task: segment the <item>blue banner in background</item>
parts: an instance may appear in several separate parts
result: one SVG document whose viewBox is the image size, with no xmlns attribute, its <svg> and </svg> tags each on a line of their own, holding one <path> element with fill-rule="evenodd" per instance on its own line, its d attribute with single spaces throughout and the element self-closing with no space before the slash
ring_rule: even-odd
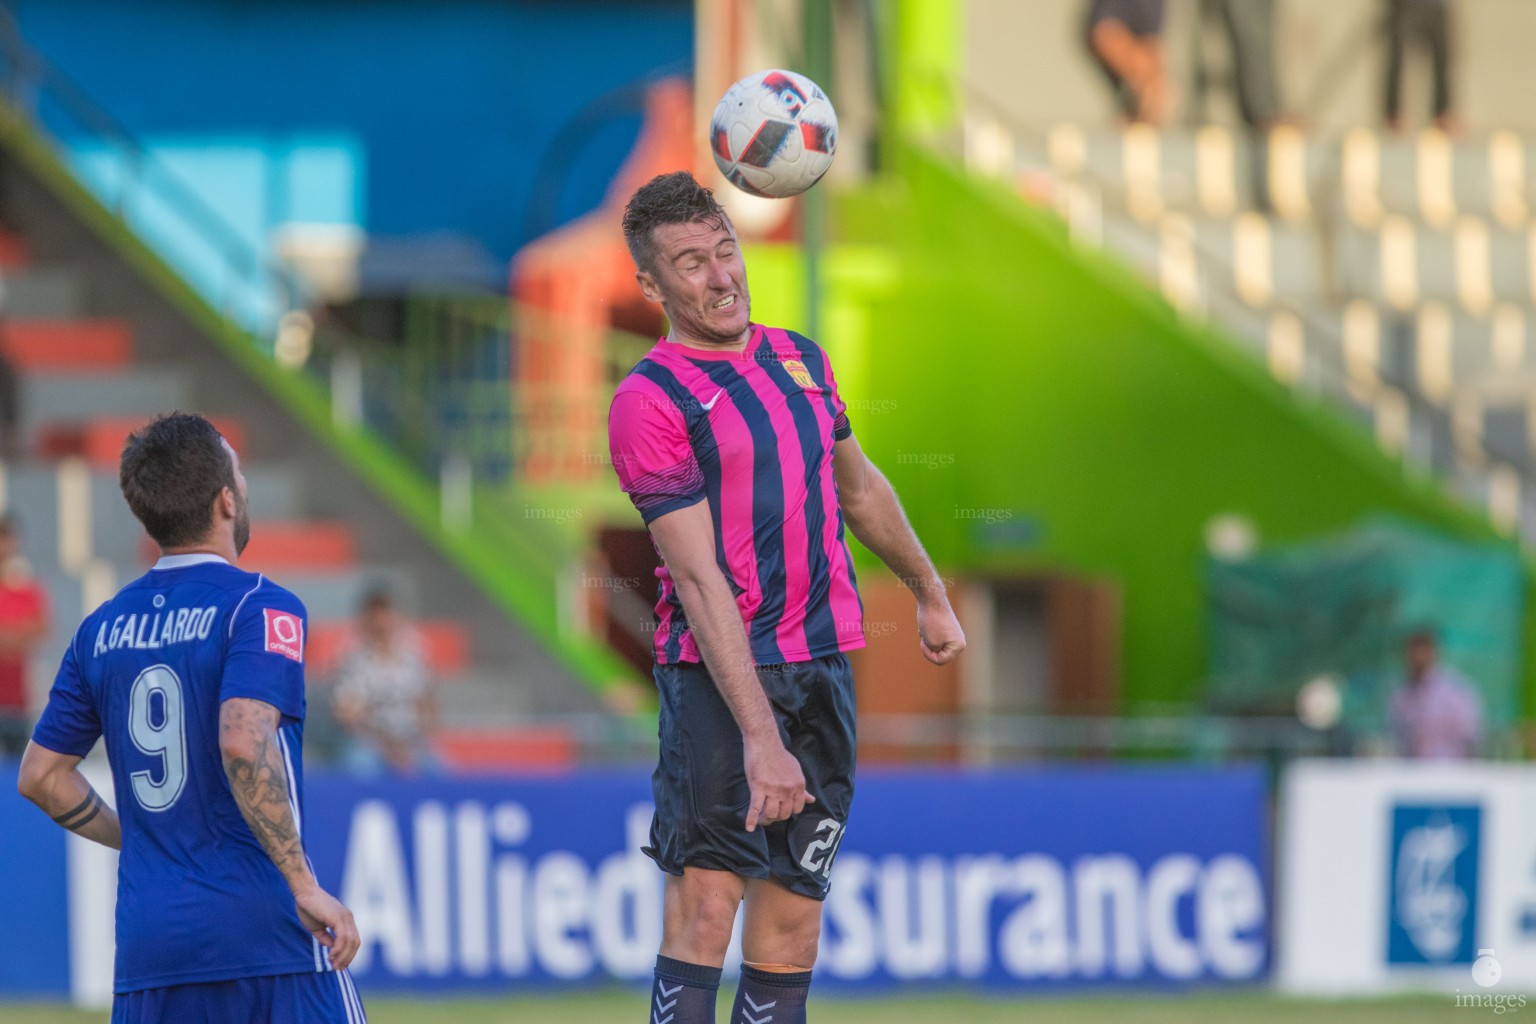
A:
<svg viewBox="0 0 1536 1024">
<path fill-rule="evenodd" d="M 914 984 L 1039 990 L 1251 982 L 1268 974 L 1270 941 L 1263 776 L 1259 770 L 1113 767 L 992 771 L 866 771 L 862 776 L 845 842 L 836 850 L 817 987 L 852 990 Z M 648 775 L 630 771 L 525 778 L 365 781 L 314 772 L 307 781 L 304 833 L 319 878 L 351 907 L 366 940 L 354 971 L 365 993 L 546 988 L 649 977 L 661 936 L 662 875 L 638 849 L 647 836 L 651 809 Z M 25 933 L 0 925 L 0 964 L 37 945 L 40 929 L 63 956 L 68 913 L 60 844 L 36 825 L 52 826 L 35 808 L 0 799 L 0 835 L 11 888 L 45 902 Z M 66 978 L 68 963 L 57 963 L 39 976 Z M 0 994 L 19 992 L 8 973 L 0 973 Z M 16 831 L 18 813 L 29 816 L 25 832 Z"/>
<path fill-rule="evenodd" d="M 29 997 L 64 996 L 69 993 L 69 954 L 66 920 L 67 881 L 64 831 L 17 793 L 17 763 L 0 761 L 0 877 L 6 886 L 4 911 L 0 911 L 0 997 Z"/>
<path fill-rule="evenodd" d="M 1264 846 L 1264 784 L 1259 771 L 1107 768 L 987 772 L 866 772 L 833 874 L 817 983 L 849 988 L 907 982 L 1055 987 L 1251 981 L 1266 973 L 1269 956 Z M 661 935 L 662 875 L 638 850 L 646 838 L 651 810 L 647 778 L 628 774 L 503 781 L 419 781 L 381 788 L 336 778 L 316 779 L 309 789 L 308 827 L 317 871 L 348 902 L 368 940 L 357 973 L 374 987 L 501 987 L 511 979 L 541 984 L 649 976 Z"/>
</svg>

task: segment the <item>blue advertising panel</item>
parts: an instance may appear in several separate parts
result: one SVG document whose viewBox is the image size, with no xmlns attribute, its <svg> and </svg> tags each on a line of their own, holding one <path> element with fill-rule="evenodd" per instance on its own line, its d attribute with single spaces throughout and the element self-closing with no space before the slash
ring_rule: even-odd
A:
<svg viewBox="0 0 1536 1024">
<path fill-rule="evenodd" d="M 836 856 L 817 983 L 850 988 L 912 982 L 1017 987 L 1136 986 L 1253 980 L 1266 972 L 1269 949 L 1263 827 L 1264 788 L 1259 772 L 1105 768 L 974 773 L 865 773 L 842 847 L 822 854 Z M 311 786 L 308 816 L 317 871 L 352 908 L 368 940 L 357 975 L 376 987 L 499 987 L 514 978 L 539 984 L 649 976 L 661 935 L 661 875 L 641 853 L 651 813 L 648 781 L 640 775 L 588 775 L 515 781 L 418 781 L 381 788 L 328 777 Z"/>
<path fill-rule="evenodd" d="M 66 886 L 65 835 L 51 820 L 17 793 L 17 764 L 0 762 L 0 876 L 6 887 L 4 910 L 0 912 L 0 993 L 10 996 L 66 995 L 69 990 L 69 953 L 64 923 Z"/>
<path fill-rule="evenodd" d="M 1259 770 L 1107 767 L 991 771 L 867 771 L 862 775 L 845 841 L 811 853 L 834 861 L 817 987 L 853 990 L 908 984 L 1039 990 L 1249 983 L 1268 973 L 1270 941 L 1263 777 Z M 359 780 L 316 772 L 306 781 L 305 838 L 320 879 L 352 908 L 365 940 L 354 971 L 364 992 L 541 988 L 649 978 L 661 935 L 662 875 L 638 849 L 647 838 L 651 808 L 648 774 L 629 771 L 494 779 Z M 59 844 L 42 832 L 12 861 L 13 877 L 45 891 L 61 936 L 68 916 Z M 16 813 L 50 824 L 36 809 L 0 801 L 0 836 L 11 837 Z M 0 931 L 0 962 L 36 937 Z"/>
<path fill-rule="evenodd" d="M 1389 866 L 1387 873 L 1389 917 L 1386 961 L 1390 964 L 1473 964 L 1477 931 L 1478 881 L 1482 811 L 1478 805 L 1416 804 L 1393 807 Z"/>
</svg>

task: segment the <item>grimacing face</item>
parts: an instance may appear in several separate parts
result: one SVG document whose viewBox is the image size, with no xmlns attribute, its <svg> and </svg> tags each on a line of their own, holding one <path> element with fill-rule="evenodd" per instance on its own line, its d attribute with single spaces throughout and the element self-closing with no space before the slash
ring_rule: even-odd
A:
<svg viewBox="0 0 1536 1024">
<path fill-rule="evenodd" d="M 737 238 L 729 220 L 722 216 L 718 219 L 659 225 L 651 231 L 656 255 L 651 269 L 637 272 L 637 280 L 646 299 L 660 303 L 670 322 L 672 340 L 685 343 L 691 341 L 724 347 L 744 341 L 750 322 L 750 300 L 745 268 Z"/>
</svg>

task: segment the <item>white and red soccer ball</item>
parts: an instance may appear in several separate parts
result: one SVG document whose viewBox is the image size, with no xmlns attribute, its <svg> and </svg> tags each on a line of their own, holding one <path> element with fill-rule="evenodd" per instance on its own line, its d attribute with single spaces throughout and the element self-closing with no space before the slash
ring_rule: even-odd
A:
<svg viewBox="0 0 1536 1024">
<path fill-rule="evenodd" d="M 734 83 L 719 101 L 710 123 L 710 147 L 721 173 L 738 188 L 757 197 L 782 198 L 799 194 L 814 185 L 830 167 L 837 144 L 838 126 L 835 110 L 823 90 L 808 78 L 795 72 L 775 69 L 752 74 Z"/>
</svg>

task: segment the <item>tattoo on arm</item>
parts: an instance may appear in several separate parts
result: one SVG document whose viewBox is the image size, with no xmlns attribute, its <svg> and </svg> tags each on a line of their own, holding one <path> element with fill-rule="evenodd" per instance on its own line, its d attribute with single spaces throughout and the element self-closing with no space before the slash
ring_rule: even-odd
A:
<svg viewBox="0 0 1536 1024">
<path fill-rule="evenodd" d="M 221 708 L 221 740 L 224 750 L 224 764 L 234 798 L 244 818 L 274 864 L 291 886 L 308 878 L 310 874 L 290 801 L 290 791 L 285 762 L 277 741 L 276 729 L 280 716 L 275 708 L 258 701 L 231 698 Z"/>
<path fill-rule="evenodd" d="M 52 817 L 54 821 L 61 826 L 72 831 L 78 831 L 98 816 L 104 805 L 98 794 L 92 789 L 86 799 L 76 807 L 66 813 Z"/>
</svg>

